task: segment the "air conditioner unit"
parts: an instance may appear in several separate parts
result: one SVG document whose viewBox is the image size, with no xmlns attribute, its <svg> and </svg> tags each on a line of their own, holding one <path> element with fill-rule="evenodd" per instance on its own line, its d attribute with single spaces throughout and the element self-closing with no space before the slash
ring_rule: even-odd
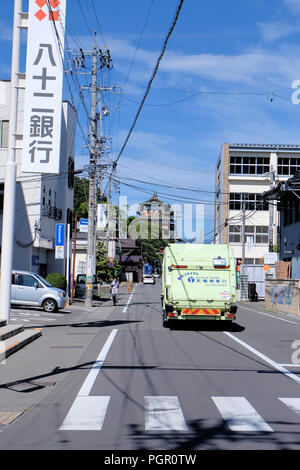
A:
<svg viewBox="0 0 300 470">
<path fill-rule="evenodd" d="M 48 206 L 44 206 L 46 205 L 42 206 L 42 215 L 44 216 L 48 216 Z"/>
<path fill-rule="evenodd" d="M 56 218 L 57 214 L 57 209 L 56 207 L 52 207 L 51 206 L 50 211 L 49 217 L 54 218 Z"/>
<path fill-rule="evenodd" d="M 58 209 L 57 208 L 56 217 L 55 216 L 56 220 L 61 220 L 62 218 L 62 209 Z"/>
</svg>

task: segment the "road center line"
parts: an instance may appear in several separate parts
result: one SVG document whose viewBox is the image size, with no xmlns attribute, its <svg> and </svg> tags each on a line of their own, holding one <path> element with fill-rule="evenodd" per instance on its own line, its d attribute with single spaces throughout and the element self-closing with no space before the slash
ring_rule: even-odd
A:
<svg viewBox="0 0 300 470">
<path fill-rule="evenodd" d="M 122 312 L 122 313 L 126 313 L 130 303 L 133 295 L 135 291 L 135 288 L 134 288 L 128 299 L 128 300 Z"/>
<path fill-rule="evenodd" d="M 258 311 L 254 309 L 251 309 L 247 307 L 243 306 L 241 306 L 241 308 L 249 310 L 249 311 L 263 315 L 276 319 L 286 322 L 294 324 L 298 324 L 300 323 L 289 320 L 277 317 L 273 315 L 268 314 L 264 312 Z"/>
<path fill-rule="evenodd" d="M 107 340 L 99 354 L 99 355 L 88 375 L 85 380 L 77 396 L 88 396 L 91 390 L 93 385 L 106 357 L 109 350 L 118 330 L 114 329 L 110 334 Z"/>
<path fill-rule="evenodd" d="M 280 364 L 274 361 L 254 348 L 243 341 L 239 339 L 230 333 L 228 332 L 224 332 L 224 334 L 228 336 L 232 339 L 237 342 L 244 347 L 270 365 L 289 378 L 300 384 L 300 377 L 291 372 Z"/>
</svg>

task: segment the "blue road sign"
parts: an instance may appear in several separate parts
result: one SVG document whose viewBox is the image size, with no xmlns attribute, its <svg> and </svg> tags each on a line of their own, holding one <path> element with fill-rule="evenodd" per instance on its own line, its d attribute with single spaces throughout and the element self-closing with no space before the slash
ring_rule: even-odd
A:
<svg viewBox="0 0 300 470">
<path fill-rule="evenodd" d="M 64 254 L 65 236 L 65 224 L 56 224 L 56 232 L 55 251 L 55 258 L 58 259 L 64 258 Z"/>
<path fill-rule="evenodd" d="M 80 219 L 80 232 L 88 232 L 88 219 Z"/>
<path fill-rule="evenodd" d="M 56 223 L 56 246 L 64 246 L 65 238 L 64 234 L 65 228 L 65 224 L 58 223 L 57 225 Z"/>
</svg>

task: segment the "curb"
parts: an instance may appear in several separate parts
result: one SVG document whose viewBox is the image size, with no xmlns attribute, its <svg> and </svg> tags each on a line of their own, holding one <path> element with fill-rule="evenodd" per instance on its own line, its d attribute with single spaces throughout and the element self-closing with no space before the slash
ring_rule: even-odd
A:
<svg viewBox="0 0 300 470">
<path fill-rule="evenodd" d="M 20 326 L 13 332 L 9 331 L 10 336 L 6 339 L 4 341 L 0 341 L 0 362 L 4 361 L 8 357 L 29 343 L 33 341 L 42 335 L 42 329 L 38 328 L 24 331 L 24 327 L 20 332 Z"/>
</svg>

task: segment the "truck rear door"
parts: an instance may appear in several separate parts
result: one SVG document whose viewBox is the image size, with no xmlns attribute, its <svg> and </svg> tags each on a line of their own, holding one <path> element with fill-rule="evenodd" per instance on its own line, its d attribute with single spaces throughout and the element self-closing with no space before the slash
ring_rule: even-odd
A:
<svg viewBox="0 0 300 470">
<path fill-rule="evenodd" d="M 213 261 L 201 263 L 201 266 L 194 264 L 190 262 L 185 265 L 172 266 L 172 302 L 187 303 L 190 308 L 196 305 L 205 305 L 207 306 L 215 304 L 220 306 L 231 300 L 231 287 L 230 278 L 231 270 L 224 257 L 221 265 L 215 264 L 221 261 Z"/>
</svg>

